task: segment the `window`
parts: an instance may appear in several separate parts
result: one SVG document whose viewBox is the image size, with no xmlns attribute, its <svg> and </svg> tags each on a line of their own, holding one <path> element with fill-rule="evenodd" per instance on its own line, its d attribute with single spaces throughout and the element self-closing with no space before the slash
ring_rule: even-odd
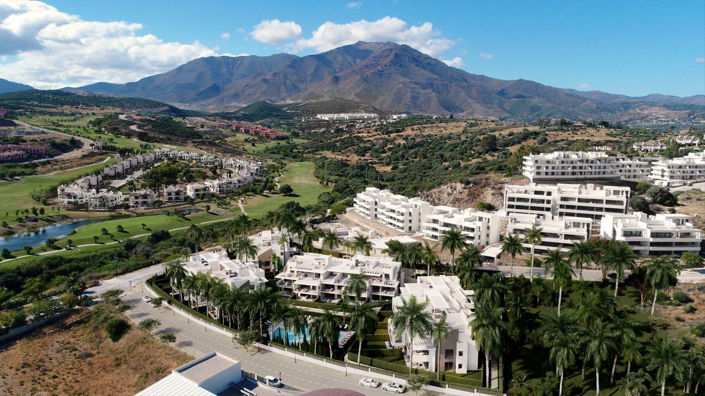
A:
<svg viewBox="0 0 705 396">
<path fill-rule="evenodd" d="M 454 363 L 452 362 L 445 362 L 444 369 L 444 371 L 449 371 L 453 369 Z"/>
<path fill-rule="evenodd" d="M 462 364 L 458 364 L 458 368 L 459 370 L 462 369 Z"/>
<path fill-rule="evenodd" d="M 454 356 L 454 350 L 452 349 L 446 349 L 445 352 L 445 359 L 452 359 Z"/>
<path fill-rule="evenodd" d="M 458 352 L 458 356 L 461 357 L 463 356 L 463 351 L 461 350 L 459 351 Z"/>
</svg>

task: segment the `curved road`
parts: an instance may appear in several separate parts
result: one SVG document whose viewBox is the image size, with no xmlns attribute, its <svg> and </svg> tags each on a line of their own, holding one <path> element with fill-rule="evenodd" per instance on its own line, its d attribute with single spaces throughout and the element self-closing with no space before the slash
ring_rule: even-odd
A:
<svg viewBox="0 0 705 396">
<path fill-rule="evenodd" d="M 83 143 L 82 147 L 69 152 L 58 155 L 48 159 L 61 159 L 71 157 L 91 150 L 91 146 L 95 142 L 91 140 L 84 137 L 69 134 L 62 132 L 47 129 L 31 125 L 21 121 L 13 120 L 17 124 L 24 126 L 28 128 L 40 130 L 47 133 L 55 134 L 70 138 L 75 138 Z M 41 159 L 35 160 L 28 162 L 35 162 L 48 160 L 45 158 Z"/>
</svg>

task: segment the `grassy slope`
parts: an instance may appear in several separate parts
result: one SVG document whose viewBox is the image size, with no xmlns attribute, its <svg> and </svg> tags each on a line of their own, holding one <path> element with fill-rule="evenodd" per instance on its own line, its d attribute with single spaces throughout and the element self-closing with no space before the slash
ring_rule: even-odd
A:
<svg viewBox="0 0 705 396">
<path fill-rule="evenodd" d="M 280 180 L 280 184 L 288 184 L 293 188 L 294 192 L 291 196 L 276 195 L 264 196 L 259 196 L 249 199 L 245 204 L 245 209 L 248 215 L 254 217 L 259 217 L 289 201 L 297 201 L 303 206 L 315 203 L 319 194 L 332 190 L 328 187 L 325 187 L 318 183 L 318 179 L 313 175 L 314 165 L 312 162 L 294 162 L 287 165 Z"/>
</svg>

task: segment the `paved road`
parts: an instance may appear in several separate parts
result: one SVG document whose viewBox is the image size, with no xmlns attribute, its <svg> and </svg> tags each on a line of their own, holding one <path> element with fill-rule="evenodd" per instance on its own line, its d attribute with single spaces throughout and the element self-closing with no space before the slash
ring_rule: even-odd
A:
<svg viewBox="0 0 705 396">
<path fill-rule="evenodd" d="M 47 133 L 56 134 L 66 137 L 71 138 L 75 138 L 83 143 L 82 147 L 66 153 L 61 154 L 50 159 L 59 159 L 71 157 L 91 150 L 91 145 L 95 143 L 91 140 L 84 137 L 69 134 L 57 131 L 34 126 L 18 120 L 13 120 L 18 124 L 22 125 L 28 128 L 38 129 Z M 40 160 L 29 161 L 34 162 L 43 161 L 47 159 L 38 159 Z"/>
</svg>

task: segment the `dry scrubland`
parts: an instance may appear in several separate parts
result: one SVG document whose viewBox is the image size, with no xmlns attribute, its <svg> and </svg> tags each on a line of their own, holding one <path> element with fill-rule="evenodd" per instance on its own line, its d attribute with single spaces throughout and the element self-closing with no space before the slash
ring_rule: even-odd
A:
<svg viewBox="0 0 705 396">
<path fill-rule="evenodd" d="M 71 318 L 49 327 L 6 347 L 0 351 L 0 395 L 131 395 L 167 375 L 175 368 L 191 360 L 189 356 L 160 342 L 133 326 L 117 343 L 110 342 L 102 325 L 94 326 L 93 317 L 65 329 L 62 324 L 70 322 Z"/>
</svg>

